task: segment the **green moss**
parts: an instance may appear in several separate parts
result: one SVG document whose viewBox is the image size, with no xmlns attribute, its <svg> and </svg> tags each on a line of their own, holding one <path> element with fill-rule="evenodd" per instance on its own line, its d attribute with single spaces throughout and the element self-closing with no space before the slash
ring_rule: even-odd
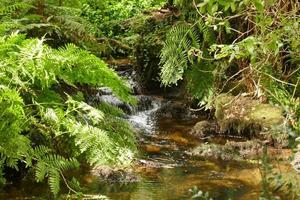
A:
<svg viewBox="0 0 300 200">
<path fill-rule="evenodd" d="M 258 137 L 262 139 L 267 139 L 270 141 L 281 144 L 286 145 L 288 137 L 287 130 L 287 126 L 285 122 L 285 118 L 283 114 L 283 109 L 279 107 L 274 106 L 270 104 L 263 104 L 256 100 L 254 100 L 249 97 L 238 96 L 234 96 L 227 94 L 221 94 L 216 98 L 215 105 L 215 116 L 218 122 L 220 129 L 222 133 L 228 132 L 232 135 L 236 134 L 251 137 Z"/>
<path fill-rule="evenodd" d="M 283 110 L 280 108 L 273 106 L 269 104 L 257 104 L 249 111 L 248 116 L 254 123 L 257 123 L 262 125 L 266 127 L 277 126 L 283 124 L 285 119 L 283 116 Z"/>
<path fill-rule="evenodd" d="M 226 160 L 245 161 L 249 162 L 252 160 L 259 158 L 262 154 L 262 147 L 259 141 L 255 140 L 252 141 L 241 142 L 237 142 L 229 141 L 224 145 L 216 144 L 202 144 L 198 146 L 192 150 L 188 152 L 189 155 L 198 157 L 209 158 Z"/>
</svg>

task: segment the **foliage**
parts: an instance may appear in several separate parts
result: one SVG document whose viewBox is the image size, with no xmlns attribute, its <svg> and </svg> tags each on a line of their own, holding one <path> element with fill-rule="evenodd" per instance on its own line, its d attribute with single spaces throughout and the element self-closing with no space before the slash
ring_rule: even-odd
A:
<svg viewBox="0 0 300 200">
<path fill-rule="evenodd" d="M 267 149 L 267 147 L 264 148 L 263 156 L 261 162 L 261 167 L 262 185 L 260 199 L 263 200 L 272 199 L 270 200 L 282 199 L 279 197 L 282 197 L 290 199 L 299 199 L 300 195 L 299 186 L 299 174 L 292 170 L 284 170 L 279 168 L 275 162 L 279 161 L 272 162 L 271 158 Z M 274 195 L 279 194 L 281 195 Z"/>
<path fill-rule="evenodd" d="M 22 33 L 26 33 L 30 37 L 41 37 L 45 36 L 52 39 L 47 40 L 47 43 L 55 47 L 64 45 L 70 41 L 86 49 L 88 48 L 96 52 L 103 51 L 103 45 L 99 44 L 94 34 L 95 27 L 81 16 L 84 3 L 84 1 L 56 0 L 29 0 L 25 1 L 11 0 L 1 1 L 0 7 L 5 9 L 0 10 L 0 35 L 8 34 L 17 30 Z"/>
<path fill-rule="evenodd" d="M 299 22 L 299 3 L 293 0 L 285 1 L 279 1 L 257 0 L 253 1 L 243 0 L 231 0 L 227 1 L 213 0 L 204 1 L 198 0 L 191 1 L 187 0 L 175 0 L 174 4 L 181 12 L 181 20 L 170 30 L 166 41 L 161 53 L 161 75 L 162 83 L 166 86 L 179 83 L 183 80 L 190 92 L 201 104 L 205 103 L 209 109 L 214 102 L 217 95 L 221 92 L 231 93 L 235 88 L 230 87 L 230 84 L 236 82 L 240 85 L 244 85 L 248 94 L 252 97 L 283 107 L 288 124 L 291 128 L 287 130 L 292 138 L 299 138 L 300 101 L 299 80 L 300 74 L 299 49 L 300 45 Z M 293 162 L 294 168 L 298 163 L 298 151 Z M 292 141 L 291 146 L 300 141 Z M 231 88 L 227 91 L 227 85 Z"/>
<path fill-rule="evenodd" d="M 211 98 L 214 91 L 214 83 L 215 79 L 214 75 L 216 67 L 219 63 L 212 63 L 208 60 L 201 59 L 203 53 L 202 49 L 205 49 L 207 44 L 211 44 L 213 42 L 214 34 L 210 28 L 205 27 L 203 21 L 199 20 L 192 25 L 186 23 L 175 25 L 169 32 L 164 46 L 161 52 L 161 75 L 162 83 L 165 85 L 175 84 L 185 76 L 188 82 L 187 87 L 194 96 L 202 102 L 208 102 Z M 198 78 L 200 77 L 206 77 L 204 78 Z"/>
<path fill-rule="evenodd" d="M 130 18 L 140 14 L 143 10 L 150 9 L 160 8 L 164 4 L 165 0 L 123 0 L 119 1 L 106 0 L 102 1 L 88 1 L 84 4 L 83 9 L 82 16 L 97 27 L 99 31 L 95 34 L 101 36 L 115 37 L 120 33 L 120 29 L 122 29 L 122 24 L 121 26 L 122 21 Z"/>
<path fill-rule="evenodd" d="M 109 56 L 113 51 L 121 52 L 130 50 L 125 41 L 118 41 L 118 35 L 133 35 L 123 28 L 123 21 L 129 18 L 142 13 L 143 9 L 152 9 L 159 8 L 164 2 L 164 0 L 155 1 L 151 0 L 144 1 L 138 0 L 131 0 L 113 1 L 109 0 L 101 1 L 77 0 L 76 1 L 64 0 L 28 0 L 24 1 L 16 0 L 6 0 L 0 2 L 0 35 L 13 32 L 17 30 L 22 33 L 26 33 L 28 37 L 43 37 L 50 38 L 45 42 L 53 47 L 63 46 L 65 43 L 71 42 L 100 56 Z"/>
<path fill-rule="evenodd" d="M 77 88 L 77 85 L 88 85 L 94 87 L 106 86 L 111 88 L 115 95 L 125 102 L 132 102 L 136 101 L 129 95 L 130 90 L 126 83 L 100 59 L 86 51 L 80 49 L 72 44 L 67 45 L 58 49 L 53 49 L 44 44 L 44 39 L 25 39 L 25 35 L 13 34 L 12 35 L 0 37 L 0 75 L 0 98 L 1 118 L 0 127 L 0 154 L 2 159 L 1 168 L 10 167 L 18 170 L 19 162 L 25 162 L 26 166 L 36 170 L 36 181 L 42 181 L 47 177 L 52 193 L 57 195 L 59 191 L 60 181 L 67 182 L 62 173 L 67 170 L 75 168 L 79 165 L 76 159 L 84 159 L 91 165 L 105 164 L 110 165 L 120 165 L 129 164 L 135 152 L 135 146 L 134 137 L 128 124 L 119 118 L 120 114 L 107 105 L 96 108 L 80 100 L 76 100 L 76 95 L 72 98 L 73 94 L 56 88 L 60 86 Z"/>
<path fill-rule="evenodd" d="M 209 104 L 213 98 L 207 98 L 213 91 L 216 92 L 215 87 L 226 84 L 231 80 L 238 79 L 240 83 L 246 83 L 248 90 L 256 97 L 266 96 L 271 100 L 287 107 L 298 105 L 296 98 L 299 94 L 298 88 L 299 66 L 299 41 L 297 11 L 299 8 L 295 2 L 289 1 L 288 6 L 282 8 L 279 1 L 272 2 L 259 0 L 255 1 L 248 1 L 244 0 L 236 1 L 189 1 L 179 0 L 174 2 L 182 11 L 184 16 L 183 21 L 179 24 L 174 26 L 170 31 L 161 54 L 161 78 L 164 85 L 176 84 L 180 80 L 184 78 L 189 82 L 196 83 L 194 87 L 189 87 L 196 98 L 200 99 Z M 227 74 L 234 74 L 233 76 L 228 79 Z M 208 80 L 213 80 L 214 84 L 207 83 Z M 288 113 L 296 112 L 294 108 L 290 111 Z M 199 91 L 205 94 L 199 95 L 197 91 Z M 247 19 L 244 23 L 240 19 Z M 189 77 L 193 75 L 198 78 Z M 188 73 L 191 69 L 192 73 Z M 204 76 L 203 72 L 207 72 Z"/>
</svg>

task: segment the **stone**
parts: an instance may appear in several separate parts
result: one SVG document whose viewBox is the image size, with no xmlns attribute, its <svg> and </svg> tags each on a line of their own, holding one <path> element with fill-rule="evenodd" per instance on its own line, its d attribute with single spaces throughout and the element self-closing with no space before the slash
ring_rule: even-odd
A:
<svg viewBox="0 0 300 200">
<path fill-rule="evenodd" d="M 192 150 L 187 152 L 188 155 L 193 156 L 205 158 L 209 158 L 226 160 L 237 160 L 235 161 L 251 160 L 256 159 L 262 156 L 262 146 L 259 141 L 255 140 L 253 141 L 238 142 L 232 141 L 227 141 L 225 145 L 213 144 L 202 144 L 198 146 Z"/>
<path fill-rule="evenodd" d="M 262 103 L 249 97 L 241 96 L 234 96 L 226 94 L 220 94 L 216 99 L 214 104 L 215 110 L 215 116 L 220 127 L 220 132 L 234 134 L 240 136 L 244 136 L 250 138 L 256 137 L 261 139 L 266 140 L 271 144 L 278 144 L 284 147 L 288 145 L 288 127 L 284 116 L 283 109 L 277 106 Z"/>
<path fill-rule="evenodd" d="M 129 170 L 121 169 L 117 169 L 106 166 L 97 166 L 92 169 L 91 174 L 98 177 L 101 181 L 105 181 L 113 183 L 116 182 L 126 183 L 139 182 L 140 178 L 134 173 Z"/>
<path fill-rule="evenodd" d="M 202 139 L 208 136 L 216 133 L 217 131 L 217 126 L 216 122 L 212 122 L 205 120 L 203 121 L 201 121 L 196 124 L 189 133 L 189 134 L 198 138 Z"/>
<path fill-rule="evenodd" d="M 149 144 L 148 144 L 146 145 L 145 146 L 145 151 L 149 153 L 159 153 L 161 150 L 161 148 L 157 146 Z"/>
</svg>

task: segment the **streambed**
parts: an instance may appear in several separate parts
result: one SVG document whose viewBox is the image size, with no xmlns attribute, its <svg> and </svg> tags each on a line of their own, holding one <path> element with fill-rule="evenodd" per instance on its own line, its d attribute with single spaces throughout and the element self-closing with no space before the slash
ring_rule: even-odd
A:
<svg viewBox="0 0 300 200">
<path fill-rule="evenodd" d="M 78 173 L 81 181 L 87 189 L 89 194 L 100 194 L 108 196 L 111 200 L 177 200 L 190 199 L 193 195 L 189 190 L 195 187 L 204 191 L 208 191 L 215 200 L 225 200 L 229 199 L 236 200 L 254 200 L 259 198 L 259 190 L 260 172 L 256 165 L 242 162 L 200 159 L 188 156 L 185 152 L 200 143 L 200 141 L 187 134 L 193 126 L 199 119 L 195 117 L 187 119 L 170 115 L 157 116 L 155 114 L 163 104 L 161 98 L 154 97 L 151 105 L 144 109 L 139 109 L 129 116 L 128 120 L 135 126 L 139 136 L 139 154 L 134 167 L 134 172 L 139 177 L 139 181 L 130 183 L 115 182 L 115 183 L 102 181 L 99 177 L 92 175 L 89 169 L 83 169 Z M 46 184 L 38 184 L 34 183 L 29 180 L 25 180 L 19 184 L 7 185 L 0 193 L 0 199 L 52 199 Z M 214 141 L 222 142 L 227 138 L 216 138 Z"/>
</svg>

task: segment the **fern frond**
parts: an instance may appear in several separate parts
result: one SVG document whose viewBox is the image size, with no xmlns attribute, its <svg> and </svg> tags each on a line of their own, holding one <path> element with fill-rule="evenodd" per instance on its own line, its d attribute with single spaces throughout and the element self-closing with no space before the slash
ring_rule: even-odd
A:
<svg viewBox="0 0 300 200">
<path fill-rule="evenodd" d="M 42 182 L 47 174 L 48 170 L 48 169 L 47 165 L 43 162 L 38 162 L 35 167 L 36 169 L 35 174 L 35 178 L 37 182 Z"/>
<path fill-rule="evenodd" d="M 213 72 L 216 68 L 216 66 L 214 66 L 214 63 L 201 61 L 201 65 L 194 65 L 191 69 L 187 70 L 186 75 L 188 81 L 187 82 L 187 88 L 190 93 L 198 100 L 199 100 L 199 105 L 201 106 L 206 105 L 206 108 L 211 108 L 211 107 L 213 103 L 213 98 L 216 94 L 216 90 L 214 72 Z"/>
<path fill-rule="evenodd" d="M 49 172 L 48 183 L 50 187 L 51 191 L 56 197 L 60 190 L 60 174 L 58 170 L 53 169 L 49 169 Z"/>
<path fill-rule="evenodd" d="M 36 146 L 31 153 L 31 157 L 38 162 L 36 163 L 35 168 L 35 177 L 37 182 L 41 182 L 42 181 L 47 177 L 48 177 L 48 183 L 50 187 L 51 191 L 55 196 L 59 193 L 60 187 L 60 181 L 62 177 L 61 177 L 63 172 L 68 170 L 75 169 L 79 167 L 79 163 L 78 162 L 75 158 L 71 158 L 67 159 L 57 154 L 54 154 L 50 152 L 49 153 L 50 149 L 44 146 Z"/>
<path fill-rule="evenodd" d="M 131 90 L 124 80 L 123 80 L 99 58 L 91 54 L 87 51 L 79 49 L 79 48 L 72 44 L 69 44 L 65 47 L 59 49 L 54 58 L 57 61 L 54 61 L 58 63 L 62 66 L 61 69 L 60 77 L 68 83 L 72 83 L 87 84 L 95 86 L 105 86 L 111 88 L 115 95 L 117 95 L 122 101 L 134 103 L 135 99 L 128 95 Z"/>
<path fill-rule="evenodd" d="M 84 97 L 77 101 L 65 94 L 53 91 L 58 87 L 59 83 L 75 85 L 88 85 L 92 87 L 102 86 L 111 88 L 115 95 L 126 102 L 133 102 L 128 85 L 99 58 L 71 44 L 59 49 L 55 50 L 44 44 L 44 39 L 26 39 L 24 35 L 20 35 L 16 33 L 9 36 L 0 37 L 0 118 L 5 120 L 0 121 L 0 157 L 3 158 L 4 165 L 18 169 L 18 161 L 26 162 L 27 167 L 35 168 L 36 181 L 41 182 L 47 178 L 53 194 L 58 195 L 61 178 L 67 183 L 62 173 L 67 170 L 78 168 L 79 164 L 75 157 L 82 156 L 91 164 L 102 164 L 113 165 L 127 162 L 132 160 L 132 156 L 135 152 L 134 136 L 127 123 L 122 120 L 118 123 L 118 119 L 123 113 L 107 105 L 101 105 L 99 109 L 93 107 L 84 102 Z M 68 155 L 69 159 L 60 155 Z"/>
<path fill-rule="evenodd" d="M 214 92 L 214 82 L 215 80 L 213 71 L 217 67 L 213 64 L 207 64 L 207 62 L 202 59 L 203 54 L 207 55 L 208 53 L 206 47 L 215 42 L 214 31 L 204 23 L 205 22 L 201 19 L 196 21 L 194 25 L 190 25 L 186 23 L 175 25 L 169 32 L 167 36 L 166 41 L 161 51 L 160 61 L 161 69 L 161 77 L 163 85 L 177 84 L 177 82 L 185 77 L 187 78 L 187 87 L 194 97 L 199 100 L 201 104 L 211 103 Z M 182 1 L 177 1 L 183 3 L 189 3 Z"/>
<path fill-rule="evenodd" d="M 199 45 L 200 40 L 197 31 L 192 27 L 186 24 L 178 24 L 171 29 L 167 36 L 166 41 L 161 51 L 161 62 L 160 60 L 161 68 L 161 78 L 164 85 L 176 84 L 180 80 L 182 79 L 185 71 L 189 66 L 188 57 L 188 52 L 191 48 L 193 46 L 197 48 Z"/>
<path fill-rule="evenodd" d="M 106 114 L 104 115 L 109 115 L 117 117 L 121 117 L 125 115 L 124 111 L 121 109 L 115 106 L 113 106 L 110 104 L 103 102 L 102 102 L 96 107 L 104 113 Z"/>
<path fill-rule="evenodd" d="M 15 3 L 11 5 L 6 5 L 1 8 L 0 9 L 0 16 L 2 15 L 6 15 L 11 14 L 16 11 L 21 10 L 26 10 L 33 7 L 29 4 L 24 2 L 17 2 L 19 3 Z"/>
</svg>

